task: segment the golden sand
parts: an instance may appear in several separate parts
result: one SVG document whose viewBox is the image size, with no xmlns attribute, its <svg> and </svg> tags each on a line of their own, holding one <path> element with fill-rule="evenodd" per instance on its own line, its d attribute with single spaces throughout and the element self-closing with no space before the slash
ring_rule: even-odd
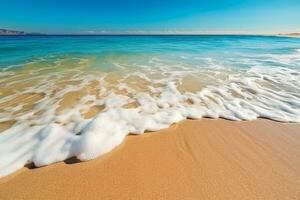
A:
<svg viewBox="0 0 300 200">
<path fill-rule="evenodd" d="M 278 199 L 282 200 L 289 199 L 300 199 L 300 124 L 285 124 L 263 119 L 247 122 L 238 122 L 222 120 L 203 119 L 194 121 L 188 120 L 172 126 L 171 128 L 154 133 L 149 133 L 139 136 L 128 136 L 123 144 L 113 151 L 97 159 L 87 162 L 78 162 L 74 159 L 40 168 L 31 169 L 30 166 L 14 174 L 0 180 L 0 200 L 13 199 L 173 199 L 251 199 Z"/>
</svg>

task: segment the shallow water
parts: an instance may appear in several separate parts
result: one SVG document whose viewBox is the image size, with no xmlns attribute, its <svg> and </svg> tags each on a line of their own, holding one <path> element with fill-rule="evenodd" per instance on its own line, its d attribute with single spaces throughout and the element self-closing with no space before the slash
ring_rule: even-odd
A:
<svg viewBox="0 0 300 200">
<path fill-rule="evenodd" d="M 147 130 L 152 131 L 159 130 L 186 118 L 198 119 L 203 117 L 222 118 L 233 120 L 252 120 L 262 117 L 284 122 L 300 122 L 300 38 L 295 38 L 264 36 L 57 36 L 13 37 L 0 37 L 0 132 L 0 176 L 5 176 L 32 162 L 37 166 L 43 166 L 75 156 L 82 161 L 92 159 L 109 151 L 122 142 L 128 133 L 140 134 Z"/>
</svg>

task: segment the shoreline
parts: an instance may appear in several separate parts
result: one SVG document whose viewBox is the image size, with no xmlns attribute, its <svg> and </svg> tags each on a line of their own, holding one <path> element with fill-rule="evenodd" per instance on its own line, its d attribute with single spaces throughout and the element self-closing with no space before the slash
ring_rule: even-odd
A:
<svg viewBox="0 0 300 200">
<path fill-rule="evenodd" d="M 30 169 L 25 167 L 12 175 L 0 179 L 0 199 L 68 199 L 74 196 L 79 199 L 197 199 L 255 199 L 259 198 L 266 199 L 296 199 L 300 197 L 300 166 L 300 123 L 282 123 L 264 119 L 238 122 L 221 119 L 202 119 L 200 120 L 186 120 L 161 131 L 136 136 L 132 135 L 127 136 L 124 142 L 111 152 L 93 160 L 85 162 L 77 162 L 73 159 L 39 168 Z"/>
<path fill-rule="evenodd" d="M 62 161 L 71 157 L 76 157 L 81 160 L 89 160 L 108 152 L 121 143 L 128 133 L 141 134 L 147 131 L 157 131 L 185 119 L 199 119 L 205 117 L 235 120 L 252 120 L 262 117 L 285 122 L 300 122 L 300 108 L 299 97 L 300 79 L 298 67 L 300 46 L 292 41 L 279 38 L 221 37 L 197 38 L 191 37 L 184 39 L 142 37 L 138 39 L 122 38 L 92 38 L 81 40 L 70 38 L 66 40 L 55 38 L 51 39 L 51 48 L 47 48 L 50 40 L 46 39 L 28 38 L 21 40 L 4 40 L 8 43 L 0 46 L 5 49 L 7 45 L 18 49 L 24 54 L 22 58 L 4 51 L 3 57 L 8 57 L 1 65 L 3 66 L 0 93 L 0 145 L 0 177 L 5 176 L 20 169 L 25 165 L 32 162 L 37 166 L 43 166 Z M 244 45 L 243 49 L 235 48 L 240 42 Z M 279 51 L 277 44 L 284 48 Z M 31 48 L 30 43 L 38 44 Z M 254 49 L 260 47 L 260 51 Z"/>
</svg>

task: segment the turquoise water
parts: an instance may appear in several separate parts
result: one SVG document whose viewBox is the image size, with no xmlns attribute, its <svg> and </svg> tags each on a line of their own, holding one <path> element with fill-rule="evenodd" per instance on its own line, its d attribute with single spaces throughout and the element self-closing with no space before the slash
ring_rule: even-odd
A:
<svg viewBox="0 0 300 200">
<path fill-rule="evenodd" d="M 300 123 L 300 38 L 266 36 L 34 36 L 0 37 L 0 177 L 10 174 L 31 162 L 36 166 L 45 166 L 74 156 L 83 161 L 93 159 L 110 151 L 122 142 L 128 134 L 142 134 L 146 131 L 157 131 L 185 119 L 220 118 L 239 121 L 265 118 L 282 122 Z"/>
<path fill-rule="evenodd" d="M 46 56 L 57 56 L 66 55 L 78 57 L 97 56 L 99 60 L 104 59 L 109 56 L 115 56 L 129 60 L 138 57 L 144 62 L 151 57 L 158 56 L 167 59 L 175 59 L 180 60 L 181 57 L 188 56 L 190 60 L 182 61 L 188 64 L 198 58 L 197 64 L 204 64 L 199 62 L 199 58 L 211 58 L 217 61 L 225 61 L 230 62 L 230 67 L 237 67 L 248 68 L 252 66 L 244 62 L 248 59 L 261 62 L 261 64 L 270 66 L 299 67 L 299 63 L 282 63 L 271 60 L 263 61 L 270 55 L 277 56 L 293 54 L 298 49 L 300 49 L 300 38 L 295 38 L 268 36 L 238 36 L 233 36 L 16 36 L 4 36 L 0 37 L 0 68 L 5 68 L 11 65 L 17 65 Z M 102 68 L 107 66 L 96 66 Z"/>
</svg>

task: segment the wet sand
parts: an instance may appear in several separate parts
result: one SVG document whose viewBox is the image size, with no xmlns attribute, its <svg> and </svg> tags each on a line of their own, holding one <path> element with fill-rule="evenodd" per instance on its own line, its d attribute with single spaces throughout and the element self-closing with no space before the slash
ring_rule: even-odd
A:
<svg viewBox="0 0 300 200">
<path fill-rule="evenodd" d="M 255 121 L 241 122 L 222 120 L 203 119 L 201 120 L 187 120 L 162 131 L 137 136 L 131 135 L 127 137 L 124 143 L 113 151 L 97 159 L 87 162 L 78 162 L 74 159 L 44 167 L 34 169 L 30 167 L 24 168 L 16 173 L 0 180 L 0 199 L 4 200 L 9 199 L 240 199 L 300 199 L 300 124 L 290 124 L 261 119 Z"/>
</svg>

